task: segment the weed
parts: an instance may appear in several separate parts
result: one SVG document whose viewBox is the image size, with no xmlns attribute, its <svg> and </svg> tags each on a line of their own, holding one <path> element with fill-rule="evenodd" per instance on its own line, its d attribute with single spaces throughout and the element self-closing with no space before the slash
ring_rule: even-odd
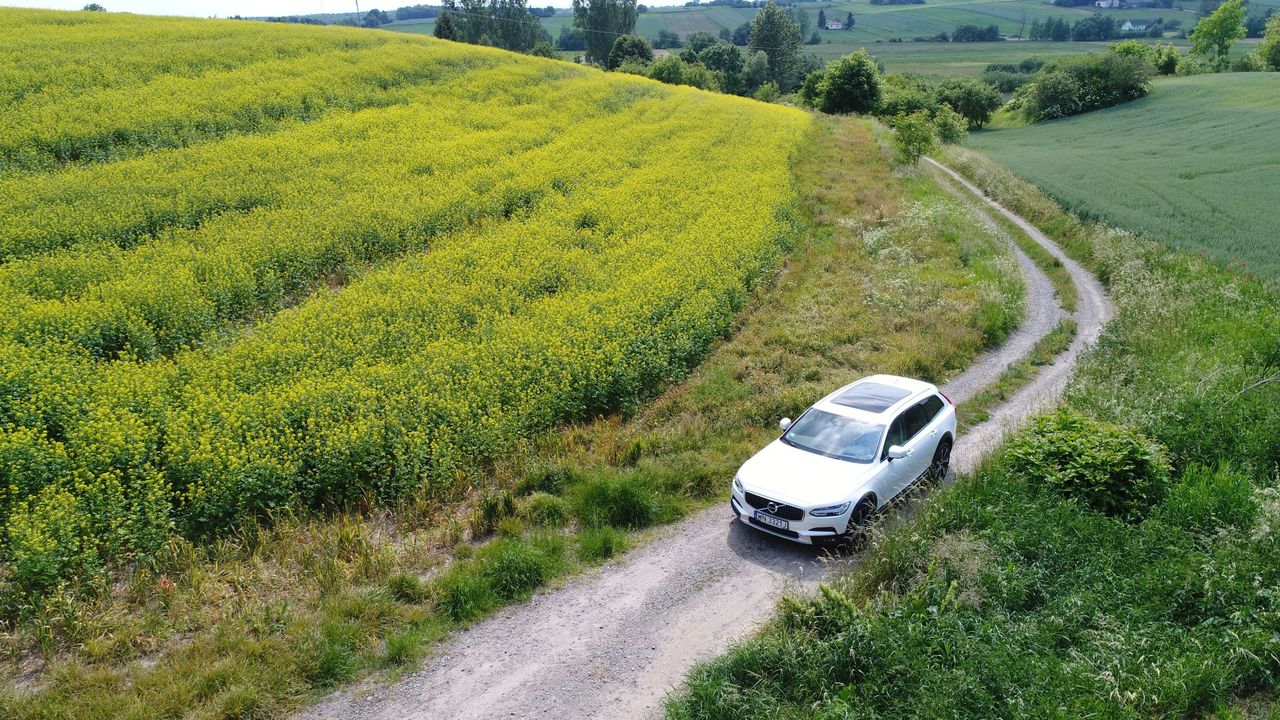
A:
<svg viewBox="0 0 1280 720">
<path fill-rule="evenodd" d="M 627 538 L 625 533 L 611 526 L 588 528 L 578 534 L 578 556 L 584 562 L 593 564 L 609 559 L 625 551 L 627 547 Z"/>
</svg>

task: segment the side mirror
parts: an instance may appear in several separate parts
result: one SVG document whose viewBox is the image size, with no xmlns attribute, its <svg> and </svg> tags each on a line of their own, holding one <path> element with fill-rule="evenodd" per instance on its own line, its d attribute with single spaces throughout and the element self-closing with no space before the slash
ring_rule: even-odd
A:
<svg viewBox="0 0 1280 720">
<path fill-rule="evenodd" d="M 785 417 L 779 421 L 779 427 L 783 432 L 787 431 L 791 427 L 793 422 L 791 418 Z"/>
<path fill-rule="evenodd" d="M 886 456 L 890 461 L 907 457 L 911 453 L 905 448 L 898 445 L 889 446 Z"/>
</svg>

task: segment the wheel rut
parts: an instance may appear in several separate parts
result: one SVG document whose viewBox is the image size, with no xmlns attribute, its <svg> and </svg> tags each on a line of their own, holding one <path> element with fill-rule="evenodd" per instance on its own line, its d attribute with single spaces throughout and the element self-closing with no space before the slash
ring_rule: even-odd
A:
<svg viewBox="0 0 1280 720">
<path fill-rule="evenodd" d="M 296 715 L 297 720 L 457 720 L 585 718 L 624 719 L 661 717 L 664 697 L 697 662 L 716 656 L 771 616 L 776 599 L 786 592 L 814 590 L 832 564 L 809 546 L 796 545 L 749 529 L 729 516 L 728 508 L 716 506 L 657 531 L 650 541 L 613 564 L 589 571 L 450 637 L 421 668 L 393 685 L 367 683 L 336 693 Z M 1096 339 L 1112 311 L 1101 284 L 1031 224 L 989 198 L 953 171 L 927 158 L 939 171 L 991 210 L 1002 214 L 1061 260 L 1070 273 L 1078 291 L 1077 334 L 1071 346 L 983 422 L 956 440 L 951 466 L 962 473 L 969 470 L 1027 417 L 1057 401 L 1081 352 Z M 999 348 L 983 355 L 969 369 L 941 387 L 953 400 L 962 401 L 992 381 L 1054 327 L 1063 314 L 1048 278 L 1017 247 L 1013 248 L 1028 287 L 1025 323 Z"/>
</svg>

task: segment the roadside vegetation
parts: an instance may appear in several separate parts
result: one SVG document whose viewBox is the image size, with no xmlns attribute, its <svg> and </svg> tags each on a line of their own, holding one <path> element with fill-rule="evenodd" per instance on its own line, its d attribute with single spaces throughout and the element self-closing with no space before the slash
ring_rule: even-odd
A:
<svg viewBox="0 0 1280 720">
<path fill-rule="evenodd" d="M 480 48 L 418 40 L 439 57 L 440 68 L 386 106 L 340 108 L 206 137 L 161 123 L 126 151 L 62 158 L 23 144 L 29 163 L 5 176 L 6 228 L 3 406 L 3 647 L 9 661 L 0 714 L 13 718 L 272 717 L 364 673 L 411 668 L 443 634 L 626 550 L 652 528 L 719 498 L 738 463 L 811 398 L 872 369 L 941 380 L 1008 335 L 1021 315 L 1022 288 L 1011 260 L 996 237 L 913 168 L 890 169 L 887 135 L 863 121 L 836 120 Z M 79 41 L 99 42 L 134 19 L 96 14 L 47 53 L 71 57 Z M 143 19 L 149 32 L 222 32 L 234 23 Z M 86 15 L 14 11 L 37 26 Z M 80 212 L 86 192 L 114 209 L 107 215 Z M 670 192 L 699 176 L 698 193 Z M 94 139 L 93 123 L 64 129 Z"/>
<path fill-rule="evenodd" d="M 1106 226 L 1074 218 L 1034 187 L 974 153 L 952 149 L 945 159 L 997 199 L 1042 228 L 1106 282 L 1118 312 L 1096 347 L 1084 358 L 1059 410 L 1032 423 L 975 473 L 931 497 L 911 520 L 880 533 L 859 561 L 812 597 L 787 598 L 766 630 L 695 670 L 666 709 L 670 718 L 999 717 L 1266 717 L 1280 664 L 1279 534 L 1280 452 L 1280 302 L 1274 286 Z"/>
</svg>

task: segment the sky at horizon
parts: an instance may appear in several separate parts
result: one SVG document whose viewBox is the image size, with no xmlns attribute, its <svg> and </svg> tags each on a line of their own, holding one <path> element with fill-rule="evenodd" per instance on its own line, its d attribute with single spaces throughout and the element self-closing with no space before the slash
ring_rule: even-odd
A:
<svg viewBox="0 0 1280 720">
<path fill-rule="evenodd" d="M 201 17 L 226 17 L 237 15 L 252 17 L 355 12 L 357 0 L 97 0 L 110 11 L 157 15 L 179 15 Z M 0 0 L 0 7 L 16 7 L 73 10 L 81 10 L 90 0 Z M 359 9 L 365 12 L 374 8 L 390 11 L 402 6 L 418 4 L 439 4 L 440 0 L 358 0 Z M 570 0 L 530 0 L 530 6 L 570 7 Z M 649 5 L 668 5 L 683 4 L 682 0 L 657 0 Z"/>
</svg>

